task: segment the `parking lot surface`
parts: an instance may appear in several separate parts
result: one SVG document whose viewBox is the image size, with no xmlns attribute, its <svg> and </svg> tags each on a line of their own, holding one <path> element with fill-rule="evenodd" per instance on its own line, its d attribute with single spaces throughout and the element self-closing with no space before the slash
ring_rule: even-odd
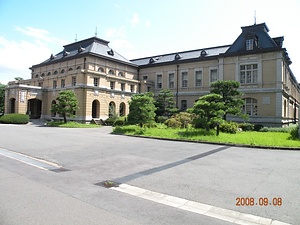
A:
<svg viewBox="0 0 300 225">
<path fill-rule="evenodd" d="M 111 127 L 105 127 L 89 129 L 74 129 L 46 127 L 38 125 L 8 125 L 0 124 L 0 224 L 132 224 L 290 224 L 300 224 L 300 178 L 300 151 L 247 148 L 218 145 L 159 140 L 113 135 Z M 105 180 L 117 186 L 113 187 L 102 187 Z"/>
</svg>

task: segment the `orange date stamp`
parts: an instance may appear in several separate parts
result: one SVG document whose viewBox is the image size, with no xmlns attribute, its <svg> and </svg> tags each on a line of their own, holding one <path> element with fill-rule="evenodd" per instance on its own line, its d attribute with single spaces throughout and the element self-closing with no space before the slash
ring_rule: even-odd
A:
<svg viewBox="0 0 300 225">
<path fill-rule="evenodd" d="M 282 206 L 283 200 L 282 202 L 282 198 L 278 197 L 269 198 L 265 197 L 253 198 L 255 197 L 237 197 L 236 200 L 236 206 Z"/>
</svg>

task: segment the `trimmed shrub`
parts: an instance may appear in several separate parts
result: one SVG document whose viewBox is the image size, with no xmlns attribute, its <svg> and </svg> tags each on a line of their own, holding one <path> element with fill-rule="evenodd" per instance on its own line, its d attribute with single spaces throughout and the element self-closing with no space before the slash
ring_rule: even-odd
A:
<svg viewBox="0 0 300 225">
<path fill-rule="evenodd" d="M 221 132 L 227 133 L 231 133 L 233 134 L 237 133 L 238 129 L 238 124 L 234 122 L 225 122 L 219 125 L 221 126 L 219 127 Z"/>
<path fill-rule="evenodd" d="M 113 123 L 114 128 L 116 126 L 121 126 L 125 125 L 126 121 L 126 117 L 118 117 Z"/>
<path fill-rule="evenodd" d="M 181 126 L 181 122 L 175 119 L 175 118 L 171 118 L 165 121 L 165 125 L 166 125 L 171 128 L 180 128 Z"/>
<path fill-rule="evenodd" d="M 290 138 L 294 140 L 299 139 L 299 135 L 298 131 L 299 127 L 298 126 L 294 127 L 292 130 L 291 128 L 290 134 Z"/>
<path fill-rule="evenodd" d="M 239 126 L 238 127 L 242 129 L 244 131 L 253 131 L 254 129 L 254 125 L 250 123 L 241 123 L 237 125 Z"/>
<path fill-rule="evenodd" d="M 7 114 L 3 116 L 0 119 L 0 123 L 11 124 L 27 124 L 29 121 L 29 116 L 24 114 Z"/>
<path fill-rule="evenodd" d="M 286 133 L 290 133 L 293 128 L 294 130 L 295 126 L 290 126 L 288 127 L 265 127 L 260 130 L 260 132 L 277 132 Z"/>
</svg>

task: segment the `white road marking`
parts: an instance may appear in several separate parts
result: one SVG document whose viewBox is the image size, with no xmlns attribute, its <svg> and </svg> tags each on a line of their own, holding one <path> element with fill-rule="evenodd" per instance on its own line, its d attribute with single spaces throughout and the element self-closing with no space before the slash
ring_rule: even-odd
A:
<svg viewBox="0 0 300 225">
<path fill-rule="evenodd" d="M 0 148 L 0 155 L 4 156 L 11 159 L 16 160 L 18 161 L 34 167 L 44 170 L 50 170 L 62 168 L 60 166 L 54 163 L 50 162 L 40 159 L 29 156 L 19 153 L 11 151 L 6 149 Z"/>
<path fill-rule="evenodd" d="M 133 196 L 141 198 L 169 206 L 207 216 L 229 222 L 237 224 L 246 225 L 288 225 L 290 224 L 279 221 L 253 215 L 239 212 L 218 207 L 189 200 L 155 192 L 133 186 L 125 184 L 121 184 L 117 187 L 111 187 L 110 189 L 132 195 Z"/>
</svg>

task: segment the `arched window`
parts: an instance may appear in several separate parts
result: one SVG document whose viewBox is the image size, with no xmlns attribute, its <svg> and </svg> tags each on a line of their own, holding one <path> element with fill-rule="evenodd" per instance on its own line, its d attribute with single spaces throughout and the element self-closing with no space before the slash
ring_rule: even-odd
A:
<svg viewBox="0 0 300 225">
<path fill-rule="evenodd" d="M 104 72 L 104 69 L 101 67 L 99 67 L 98 70 L 98 72 Z"/>
<path fill-rule="evenodd" d="M 61 73 L 64 73 L 66 71 L 63 69 L 62 68 Z"/>
<path fill-rule="evenodd" d="M 113 70 L 110 70 L 109 69 L 108 74 L 113 75 L 115 74 Z"/>
<path fill-rule="evenodd" d="M 77 70 L 81 69 L 80 65 L 79 67 L 78 65 L 76 69 Z"/>
<path fill-rule="evenodd" d="M 245 103 L 242 109 L 242 110 L 244 114 L 249 114 L 247 115 L 253 116 L 257 115 L 257 99 L 251 98 L 244 98 Z"/>
<path fill-rule="evenodd" d="M 58 71 L 54 71 L 54 75 L 58 74 Z"/>
<path fill-rule="evenodd" d="M 50 76 L 51 74 L 51 72 L 49 72 L 48 71 L 47 76 Z"/>
<path fill-rule="evenodd" d="M 124 102 L 122 102 L 121 104 L 120 102 L 119 112 L 119 116 L 125 116 L 125 107 L 126 107 Z"/>
<path fill-rule="evenodd" d="M 187 100 L 182 100 L 181 103 L 181 110 L 184 111 L 187 109 Z"/>
<path fill-rule="evenodd" d="M 118 76 L 123 77 L 124 76 L 122 72 L 120 72 L 119 71 Z"/>
<path fill-rule="evenodd" d="M 68 71 L 72 71 L 73 69 L 74 68 L 69 68 Z"/>
<path fill-rule="evenodd" d="M 100 104 L 98 100 L 94 100 L 92 103 L 92 118 L 99 118 L 100 116 Z"/>
<path fill-rule="evenodd" d="M 109 113 L 108 111 L 109 115 L 110 119 L 112 117 L 116 114 L 115 109 L 116 109 L 115 104 L 113 101 L 109 103 Z"/>
</svg>

